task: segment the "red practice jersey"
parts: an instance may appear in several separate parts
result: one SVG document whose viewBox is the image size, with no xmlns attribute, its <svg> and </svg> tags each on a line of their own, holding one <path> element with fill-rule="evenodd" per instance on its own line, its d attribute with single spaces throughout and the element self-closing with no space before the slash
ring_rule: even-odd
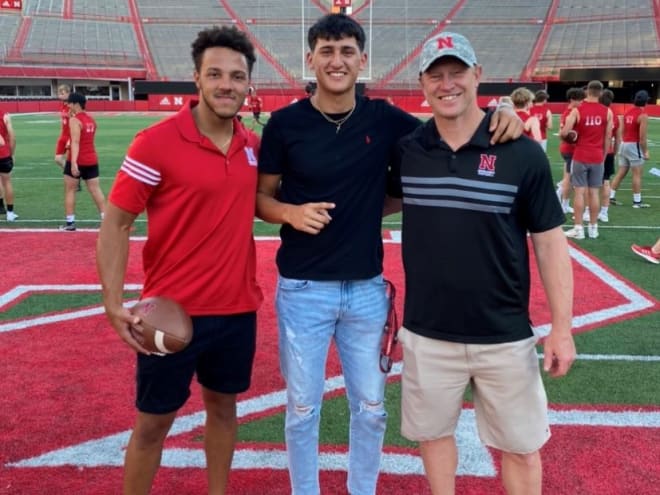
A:
<svg viewBox="0 0 660 495">
<path fill-rule="evenodd" d="M 639 142 L 640 137 L 639 132 L 639 124 L 638 119 L 641 114 L 646 113 L 643 107 L 634 106 L 627 111 L 624 115 L 623 122 L 623 129 L 622 142 Z"/>
<path fill-rule="evenodd" d="M 521 110 L 516 110 L 516 113 L 521 120 L 525 123 L 529 120 L 532 116 L 529 112 Z M 527 137 L 533 138 L 533 136 L 530 130 L 525 130 L 523 135 L 529 136 Z"/>
<path fill-rule="evenodd" d="M 96 129 L 96 124 L 93 118 L 85 112 L 80 112 L 73 117 L 82 123 L 81 128 L 79 146 L 79 151 L 77 159 L 77 166 L 90 166 L 98 164 L 98 157 L 95 149 L 94 140 Z M 69 148 L 67 159 L 71 162 L 71 151 Z"/>
<path fill-rule="evenodd" d="M 547 139 L 547 135 L 548 115 L 549 105 L 545 103 L 541 105 L 533 105 L 529 111 L 531 115 L 537 117 L 540 123 L 540 128 L 541 136 L 543 140 Z"/>
<path fill-rule="evenodd" d="M 578 162 L 585 164 L 603 164 L 605 156 L 605 135 L 607 124 L 608 107 L 597 102 L 583 101 L 578 109 L 579 113 L 579 120 L 573 128 L 577 131 L 579 137 L 574 150 L 573 159 Z"/>
<path fill-rule="evenodd" d="M 0 148 L 0 159 L 6 158 L 12 156 L 12 152 L 11 150 L 9 132 L 4 120 L 7 113 L 0 110 L 0 135 L 4 141 L 4 144 Z"/>
<path fill-rule="evenodd" d="M 61 124 L 61 128 L 60 139 L 69 140 L 70 138 L 70 126 L 69 128 L 70 111 L 67 103 L 64 103 L 60 111 Z"/>
<path fill-rule="evenodd" d="M 560 140 L 559 150 L 561 154 L 572 154 L 575 148 L 575 144 L 569 143 L 563 140 Z M 568 116 L 571 113 L 572 109 L 569 105 L 560 116 L 559 128 L 561 132 L 561 130 L 565 125 L 566 120 Z"/>
<path fill-rule="evenodd" d="M 612 133 L 610 142 L 610 146 L 608 150 L 608 154 L 612 154 L 616 152 L 614 148 L 615 140 L 619 127 L 619 117 L 613 114 L 612 119 Z"/>
<path fill-rule="evenodd" d="M 259 138 L 243 126 L 238 119 L 234 119 L 234 135 L 226 155 L 197 130 L 191 110 L 199 102 L 192 100 L 176 114 L 138 133 L 129 148 L 109 196 L 109 202 L 124 210 L 137 215 L 146 209 L 148 224 L 148 233 L 143 252 L 144 285 L 142 296 L 167 296 L 179 302 L 190 315 L 225 315 L 256 311 L 263 299 L 256 281 L 256 249 L 252 232 L 256 199 Z"/>
<path fill-rule="evenodd" d="M 253 95 L 249 95 L 248 98 L 248 104 L 249 108 L 253 113 L 257 113 L 261 112 L 262 106 L 262 100 L 259 96 Z"/>
</svg>

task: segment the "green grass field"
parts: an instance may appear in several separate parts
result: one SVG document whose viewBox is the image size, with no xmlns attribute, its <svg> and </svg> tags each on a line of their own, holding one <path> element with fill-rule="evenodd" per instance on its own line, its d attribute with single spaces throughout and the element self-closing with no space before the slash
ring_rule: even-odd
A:
<svg viewBox="0 0 660 495">
<path fill-rule="evenodd" d="M 657 406 L 660 402 L 660 311 L 620 322 L 575 336 L 580 355 L 601 356 L 597 359 L 578 360 L 569 376 L 560 380 L 546 380 L 550 401 L 556 404 L 587 404 Z M 2 228 L 17 229 L 33 228 L 56 229 L 63 220 L 63 189 L 60 169 L 53 162 L 54 145 L 59 133 L 58 116 L 50 115 L 15 115 L 13 119 L 18 141 L 13 178 L 16 210 L 20 217 L 15 224 L 3 223 Z M 647 209 L 632 209 L 631 204 L 630 178 L 624 181 L 618 195 L 627 205 L 610 207 L 610 223 L 600 225 L 600 239 L 579 241 L 578 246 L 595 256 L 611 269 L 656 298 L 660 298 L 660 266 L 654 266 L 635 256 L 630 250 L 631 243 L 652 244 L 660 235 L 660 178 L 645 171 L 643 182 L 643 198 L 653 206 Z M 155 121 L 159 117 L 95 115 L 98 123 L 97 141 L 103 189 L 107 194 L 130 141 L 137 131 Z M 57 307 L 76 307 L 92 304 L 88 294 L 63 294 L 55 300 L 51 296 L 34 298 L 24 301 L 2 315 L 0 319 L 10 319 L 52 311 Z M 331 399 L 324 408 L 324 429 L 320 440 L 325 443 L 345 443 L 347 436 L 346 405 L 344 399 Z M 282 416 L 278 415 L 245 425 L 241 430 L 241 440 L 282 442 Z M 84 190 L 77 195 L 77 223 L 80 228 L 97 227 L 99 220 L 89 194 Z M 646 167 L 658 166 L 660 151 L 660 121 L 652 121 L 650 132 L 650 148 L 652 159 Z M 549 136 L 548 148 L 554 176 L 559 180 L 563 166 L 557 151 L 557 136 Z M 277 235 L 278 228 L 255 220 L 255 235 Z M 387 444 L 407 445 L 398 433 L 398 427 L 388 429 Z M 393 405 L 399 402 L 399 384 L 395 383 L 388 387 L 388 402 Z M 399 215 L 385 218 L 384 229 L 400 229 Z M 140 216 L 136 234 L 144 234 L 145 219 Z M 397 407 L 390 407 L 393 426 L 398 423 Z"/>
</svg>

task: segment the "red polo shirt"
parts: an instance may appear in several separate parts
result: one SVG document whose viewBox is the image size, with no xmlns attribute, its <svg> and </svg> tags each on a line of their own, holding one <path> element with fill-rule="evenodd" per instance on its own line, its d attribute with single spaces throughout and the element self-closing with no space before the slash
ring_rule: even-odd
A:
<svg viewBox="0 0 660 495">
<path fill-rule="evenodd" d="M 238 119 L 234 119 L 234 136 L 226 157 L 209 139 L 200 134 L 194 122 L 191 110 L 198 102 L 192 101 L 176 114 L 138 133 L 130 147 L 109 196 L 109 202 L 136 215 L 146 209 L 148 224 L 148 237 L 143 252 L 143 266 L 145 274 L 143 297 L 157 295 L 168 296 L 178 301 L 190 315 L 222 315 L 256 311 L 262 300 L 262 294 L 256 282 L 256 254 L 252 231 L 256 200 L 258 137 L 243 127 Z"/>
</svg>

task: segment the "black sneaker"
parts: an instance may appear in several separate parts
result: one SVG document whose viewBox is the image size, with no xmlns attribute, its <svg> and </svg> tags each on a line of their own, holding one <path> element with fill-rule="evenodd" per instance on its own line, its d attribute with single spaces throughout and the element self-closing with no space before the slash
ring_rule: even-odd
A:
<svg viewBox="0 0 660 495">
<path fill-rule="evenodd" d="M 62 231 L 76 231 L 76 229 L 75 222 L 67 222 L 66 224 L 59 227 L 59 230 Z"/>
<path fill-rule="evenodd" d="M 4 214 L 6 213 L 6 209 L 4 205 L 3 205 L 1 206 L 0 207 L 0 214 Z"/>
<path fill-rule="evenodd" d="M 618 201 L 614 198 L 610 198 L 610 205 L 622 206 L 622 203 Z"/>
<path fill-rule="evenodd" d="M 634 202 L 632 206 L 634 208 L 638 208 L 636 209 L 643 208 L 649 208 L 651 204 L 643 203 L 641 201 L 639 202 Z"/>
</svg>

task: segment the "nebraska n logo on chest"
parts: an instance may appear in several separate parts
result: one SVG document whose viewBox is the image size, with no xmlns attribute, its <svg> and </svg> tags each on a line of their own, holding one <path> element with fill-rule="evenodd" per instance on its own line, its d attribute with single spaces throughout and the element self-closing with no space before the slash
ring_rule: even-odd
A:
<svg viewBox="0 0 660 495">
<path fill-rule="evenodd" d="M 478 171 L 478 175 L 482 176 L 495 177 L 495 163 L 498 156 L 495 155 L 480 154 L 480 161 Z"/>
</svg>

